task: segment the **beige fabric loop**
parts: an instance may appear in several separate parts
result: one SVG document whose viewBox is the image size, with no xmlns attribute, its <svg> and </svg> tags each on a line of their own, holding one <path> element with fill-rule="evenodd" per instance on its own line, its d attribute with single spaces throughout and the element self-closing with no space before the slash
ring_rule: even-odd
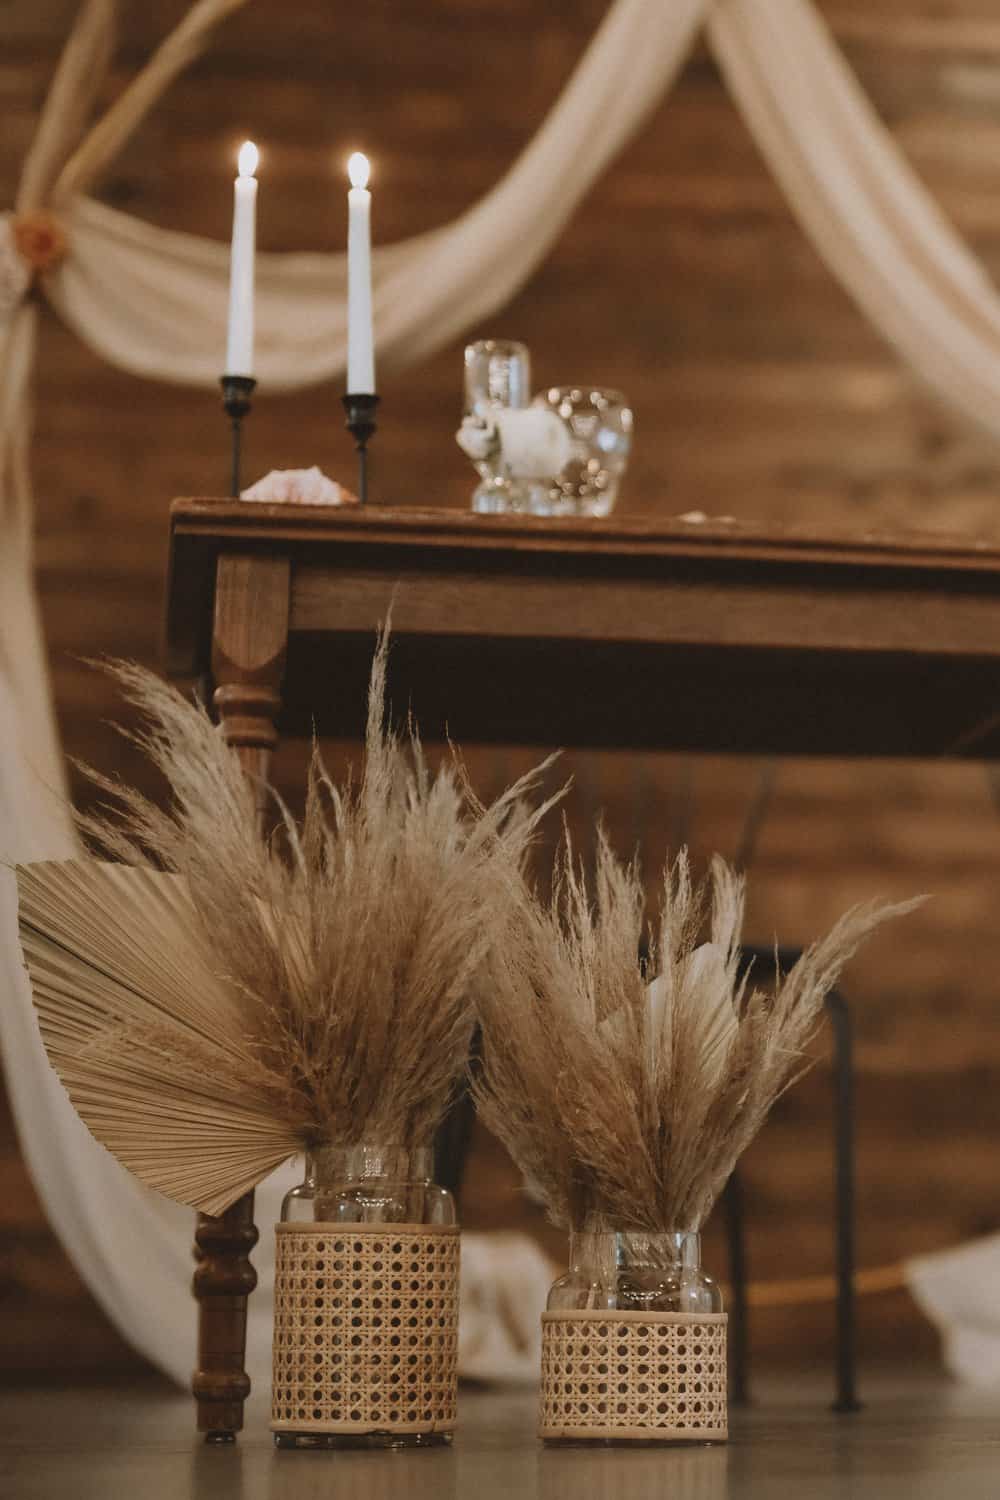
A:
<svg viewBox="0 0 1000 1500">
<path fill-rule="evenodd" d="M 708 19 L 708 39 L 732 96 L 801 225 L 822 258 L 868 318 L 922 380 L 951 410 L 1000 437 L 1000 297 L 981 263 L 963 243 L 881 122 L 811 0 L 716 0 Z"/>
<path fill-rule="evenodd" d="M 42 208 L 50 198 L 52 187 L 68 155 L 77 145 L 96 96 L 106 78 L 113 48 L 117 5 L 116 0 L 87 0 L 80 10 L 47 95 L 35 136 L 22 169 L 16 204 L 19 213 L 29 213 Z"/>
<path fill-rule="evenodd" d="M 214 29 L 230 14 L 244 5 L 247 0 L 197 0 L 178 26 L 161 44 L 150 61 L 134 79 L 65 163 L 54 184 L 51 197 L 56 204 L 90 188 L 104 168 L 112 162 L 139 124 L 177 76 L 203 51 Z"/>
</svg>

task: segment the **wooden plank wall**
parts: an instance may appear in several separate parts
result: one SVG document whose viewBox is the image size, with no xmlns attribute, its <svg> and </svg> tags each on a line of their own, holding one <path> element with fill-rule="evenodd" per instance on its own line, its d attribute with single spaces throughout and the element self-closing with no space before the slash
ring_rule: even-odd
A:
<svg viewBox="0 0 1000 1500">
<path fill-rule="evenodd" d="M 535 350 L 537 384 L 589 379 L 625 389 L 637 410 L 637 448 L 623 504 L 629 509 L 895 523 L 995 535 L 1000 514 L 1000 453 L 916 389 L 800 235 L 704 50 L 697 50 L 675 88 L 622 158 L 605 173 L 522 294 L 475 333 L 525 337 Z M 262 144 L 260 241 L 268 250 L 339 246 L 346 229 L 340 164 L 360 144 L 375 160 L 376 234 L 384 242 L 431 228 L 460 212 L 493 184 L 540 123 L 604 10 L 603 0 L 487 6 L 468 0 L 382 0 L 339 14 L 322 0 L 252 0 L 140 131 L 100 189 L 107 201 L 160 224 L 222 238 L 228 230 L 233 148 L 249 132 Z M 785 765 L 754 861 L 749 936 L 803 942 L 857 898 L 934 891 L 925 913 L 874 942 L 849 975 L 860 1031 L 862 1263 L 878 1264 L 1000 1227 L 994 1187 L 998 1108 L 994 978 L 1000 947 L 994 913 L 1000 822 L 977 768 L 819 762 Z M 39 577 L 61 727 L 73 755 L 142 775 L 104 721 L 117 712 L 108 687 L 79 661 L 101 651 L 157 660 L 167 501 L 222 486 L 226 439 L 214 395 L 140 382 L 103 366 L 47 313 L 42 324 L 35 447 Z M 821 0 L 821 8 L 894 135 L 989 270 L 1000 273 L 1000 16 L 991 0 Z M 18 1314 L 0 1319 L 0 1373 L 97 1371 L 134 1362 L 87 1298 L 46 1226 L 6 1123 L 0 1126 L 0 1295 Z M 574 821 L 583 828 L 603 804 L 616 839 L 657 863 L 668 840 L 685 829 L 697 856 L 735 850 L 758 768 L 744 761 L 608 756 L 575 759 Z M 766 1278 L 830 1269 L 829 1075 L 822 1068 L 782 1105 L 748 1164 L 753 1272 Z M 472 474 L 451 441 L 461 402 L 459 340 L 414 371 L 385 375 L 376 491 L 398 501 L 465 504 Z M 42 97 L 75 7 L 73 0 L 7 0 L 0 12 L 0 203 L 9 203 Z M 250 470 L 315 462 L 352 477 L 336 389 L 259 399 L 248 434 Z M 863 1343 L 868 1357 L 932 1351 L 934 1339 L 902 1296 L 869 1305 Z M 467 1211 L 471 1224 L 508 1223 L 527 1214 L 509 1168 L 481 1141 Z M 773 1358 L 829 1348 L 831 1311 L 758 1318 L 754 1346 Z M 155 6 L 126 5 L 111 98 L 184 5 L 164 0 Z M 474 758 L 484 790 L 526 762 L 514 752 Z M 302 757 L 291 747 L 278 760 L 281 785 L 294 794 Z"/>
</svg>

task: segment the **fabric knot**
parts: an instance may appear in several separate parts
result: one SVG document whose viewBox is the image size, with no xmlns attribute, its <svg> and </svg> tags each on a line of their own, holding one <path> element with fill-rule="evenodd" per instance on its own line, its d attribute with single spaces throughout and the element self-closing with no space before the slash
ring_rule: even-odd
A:
<svg viewBox="0 0 1000 1500">
<path fill-rule="evenodd" d="M 17 214 L 8 211 L 0 214 L 0 324 L 9 320 L 27 295 L 36 279 L 56 266 L 66 254 L 68 247 L 67 235 L 60 221 L 46 211 Z"/>
<path fill-rule="evenodd" d="M 14 242 L 18 255 L 27 267 L 31 279 L 43 274 L 54 268 L 65 257 L 68 247 L 67 235 L 62 223 L 46 210 L 38 210 L 32 212 L 14 215 L 12 219 L 12 227 Z"/>
</svg>

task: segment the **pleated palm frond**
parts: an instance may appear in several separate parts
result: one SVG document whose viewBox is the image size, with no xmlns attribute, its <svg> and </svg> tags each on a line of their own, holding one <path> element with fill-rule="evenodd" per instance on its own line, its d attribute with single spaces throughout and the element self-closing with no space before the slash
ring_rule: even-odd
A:
<svg viewBox="0 0 1000 1500">
<path fill-rule="evenodd" d="M 252 1042 L 254 1019 L 244 998 L 215 970 L 185 879 L 172 874 L 81 859 L 18 868 L 21 940 L 44 1045 L 78 1112 L 95 1136 L 146 1184 L 209 1212 L 219 1212 L 300 1147 L 300 1136 L 284 1117 L 272 1081 L 258 1063 Z"/>
<path fill-rule="evenodd" d="M 483 1068 L 474 1086 L 480 1111 L 561 1227 L 693 1231 L 703 1223 L 739 1157 L 759 1131 L 775 1098 L 803 1071 L 825 998 L 861 942 L 881 923 L 920 904 L 864 905 L 851 910 L 772 987 L 759 988 L 739 972 L 745 882 L 719 858 L 704 886 L 693 885 L 685 851 L 665 871 L 657 930 L 648 933 L 644 888 L 636 866 L 623 866 L 600 838 L 593 901 L 565 844 L 552 905 L 544 909 L 525 885 L 513 882 L 508 937 L 493 946 L 479 1003 L 484 1035 Z M 645 939 L 650 953 L 644 974 L 637 961 Z"/>
<path fill-rule="evenodd" d="M 143 1181 L 190 1205 L 218 1214 L 289 1154 L 316 1143 L 427 1145 L 464 1071 L 473 1024 L 473 981 L 492 940 L 496 891 L 520 863 L 545 806 L 529 810 L 523 799 L 536 786 L 541 767 L 485 808 L 477 802 L 454 758 L 432 773 L 413 727 L 400 736 L 386 726 L 385 684 L 387 639 L 382 637 L 373 663 L 364 767 L 359 779 L 335 786 L 314 751 L 301 827 L 279 805 L 277 830 L 267 835 L 256 816 L 257 792 L 209 715 L 152 674 L 129 664 L 113 668 L 128 698 L 142 709 L 148 725 L 136 738 L 168 780 L 173 800 L 165 810 L 127 786 L 90 772 L 117 808 L 80 822 L 105 857 L 18 869 L 22 943 L 47 1053 L 91 1132 Z"/>
</svg>

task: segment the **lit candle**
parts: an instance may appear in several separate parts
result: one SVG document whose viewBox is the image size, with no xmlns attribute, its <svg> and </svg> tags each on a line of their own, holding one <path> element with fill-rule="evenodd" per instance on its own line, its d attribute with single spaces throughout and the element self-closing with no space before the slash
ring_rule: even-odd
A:
<svg viewBox="0 0 1000 1500">
<path fill-rule="evenodd" d="M 257 147 L 248 140 L 241 148 L 238 157 L 238 174 L 234 184 L 234 211 L 231 250 L 228 334 L 225 373 L 229 375 L 253 377 L 254 329 L 254 279 L 257 182 L 255 174 L 259 158 Z"/>
<path fill-rule="evenodd" d="M 367 188 L 370 170 L 369 160 L 361 152 L 355 152 L 349 159 L 348 170 L 351 186 L 348 194 L 349 212 L 348 247 L 348 348 L 347 393 L 353 395 L 375 393 L 374 347 L 372 305 L 371 238 L 371 195 Z"/>
</svg>

